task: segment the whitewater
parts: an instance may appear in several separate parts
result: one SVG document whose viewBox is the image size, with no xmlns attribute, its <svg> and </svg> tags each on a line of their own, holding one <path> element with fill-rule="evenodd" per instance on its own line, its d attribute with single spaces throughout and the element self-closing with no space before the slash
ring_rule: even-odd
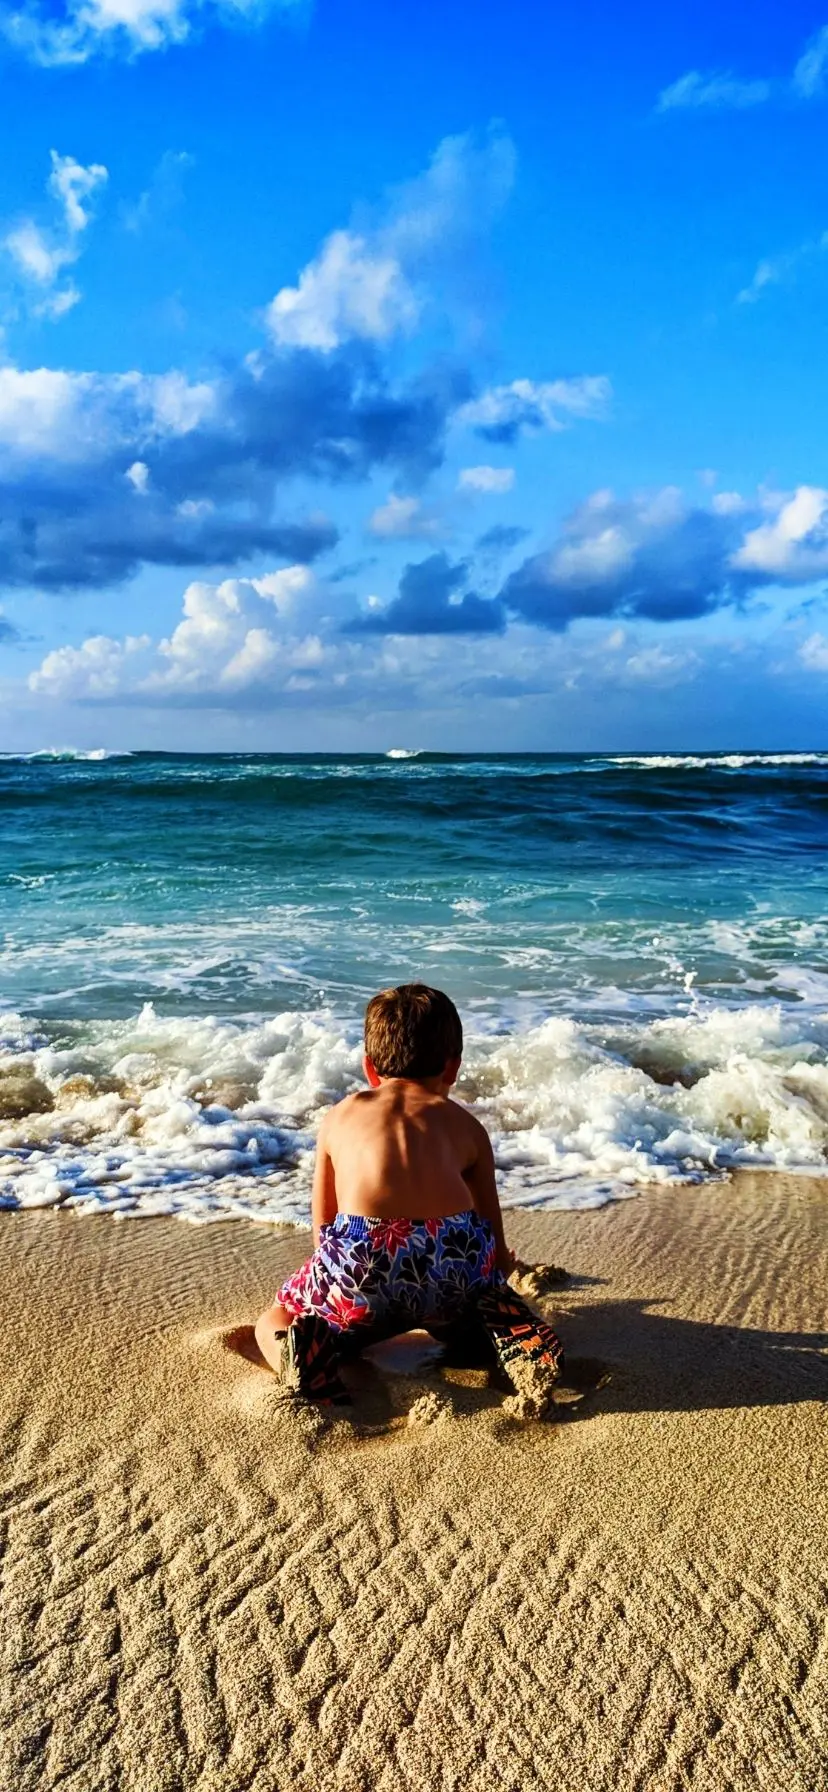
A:
<svg viewBox="0 0 828 1792">
<path fill-rule="evenodd" d="M 326 1107 L 361 1081 L 361 1011 L 374 988 L 417 977 L 449 989 L 463 1012 L 467 1040 L 459 1093 L 490 1127 L 505 1205 L 595 1206 L 661 1185 L 727 1179 L 741 1165 L 824 1174 L 828 1160 L 828 755 L 822 753 L 452 757 L 406 747 L 355 757 L 119 755 L 66 749 L 0 757 L 0 1206 L 56 1206 L 129 1218 L 171 1213 L 197 1223 L 228 1217 L 306 1221 L 315 1130 Z"/>
</svg>

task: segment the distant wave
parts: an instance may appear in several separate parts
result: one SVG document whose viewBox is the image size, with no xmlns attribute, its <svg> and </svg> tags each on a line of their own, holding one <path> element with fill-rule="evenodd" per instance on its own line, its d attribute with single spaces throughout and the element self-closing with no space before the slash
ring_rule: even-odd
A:
<svg viewBox="0 0 828 1792">
<path fill-rule="evenodd" d="M 420 757 L 424 749 L 392 748 L 386 752 L 385 757 L 394 760 L 401 760 L 414 759 Z"/>
<path fill-rule="evenodd" d="M 84 750 L 71 747 L 37 749 L 29 753 L 0 752 L 0 760 L 13 763 L 27 763 L 100 762 L 112 759 L 129 758 L 133 755 L 128 751 L 112 751 L 102 748 Z"/>
<path fill-rule="evenodd" d="M 828 765 L 828 752 L 778 753 L 741 753 L 698 755 L 690 754 L 616 755 L 606 756 L 605 764 L 634 769 L 709 769 L 740 770 L 751 766 Z"/>
</svg>

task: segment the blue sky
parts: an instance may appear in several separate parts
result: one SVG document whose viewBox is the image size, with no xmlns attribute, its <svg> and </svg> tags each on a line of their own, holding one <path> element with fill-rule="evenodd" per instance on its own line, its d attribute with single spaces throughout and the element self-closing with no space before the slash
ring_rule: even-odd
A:
<svg viewBox="0 0 828 1792">
<path fill-rule="evenodd" d="M 797 747 L 823 746 L 828 670 L 828 359 L 824 347 L 828 293 L 828 13 L 817 7 L 580 7 L 375 4 L 375 0 L 190 5 L 190 0 L 70 0 L 70 5 L 0 7 L 4 145 L 0 184 L 0 749 L 66 744 L 248 749 Z"/>
</svg>

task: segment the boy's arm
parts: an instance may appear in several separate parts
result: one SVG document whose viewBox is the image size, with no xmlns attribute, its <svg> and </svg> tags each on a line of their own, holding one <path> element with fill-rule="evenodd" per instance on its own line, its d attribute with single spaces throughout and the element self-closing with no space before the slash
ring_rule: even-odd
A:
<svg viewBox="0 0 828 1792">
<path fill-rule="evenodd" d="M 476 1211 L 491 1224 L 497 1245 L 496 1266 L 505 1276 L 509 1275 L 514 1263 L 514 1254 L 507 1246 L 504 1235 L 502 1214 L 496 1185 L 494 1156 L 490 1138 L 484 1127 L 478 1121 L 475 1127 L 476 1159 L 470 1168 L 465 1171 L 464 1176 L 471 1193 Z"/>
<path fill-rule="evenodd" d="M 329 1149 L 329 1119 L 327 1115 L 320 1126 L 317 1143 L 312 1194 L 312 1217 L 314 1248 L 318 1248 L 321 1228 L 333 1220 L 337 1212 L 337 1201 L 334 1168 Z"/>
</svg>

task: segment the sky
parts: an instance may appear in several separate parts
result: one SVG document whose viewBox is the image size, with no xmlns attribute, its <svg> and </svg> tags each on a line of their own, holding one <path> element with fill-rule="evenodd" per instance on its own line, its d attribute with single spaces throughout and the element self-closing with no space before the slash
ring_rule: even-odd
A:
<svg viewBox="0 0 828 1792">
<path fill-rule="evenodd" d="M 0 748 L 365 751 L 390 749 L 602 751 L 828 748 L 828 354 L 828 5 L 583 4 L 345 0 L 0 0 Z"/>
</svg>

